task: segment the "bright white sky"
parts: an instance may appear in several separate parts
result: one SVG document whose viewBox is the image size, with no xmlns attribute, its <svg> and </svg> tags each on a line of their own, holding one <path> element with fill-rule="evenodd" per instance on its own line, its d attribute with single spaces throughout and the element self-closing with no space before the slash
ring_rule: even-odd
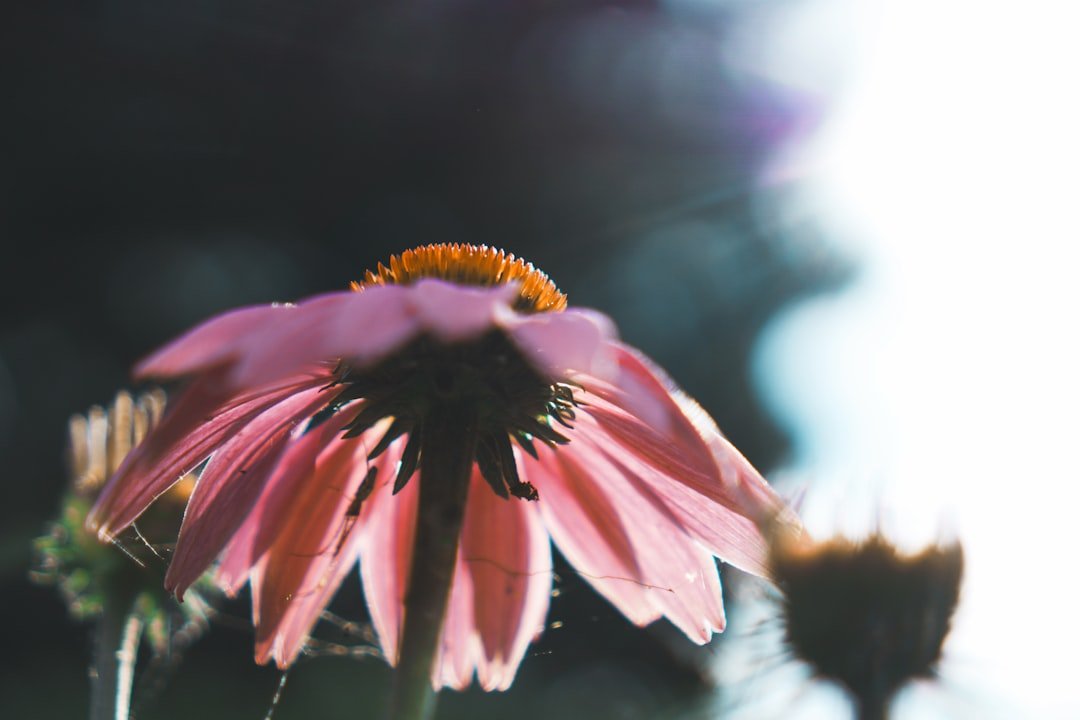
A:
<svg viewBox="0 0 1080 720">
<path fill-rule="evenodd" d="M 956 629 L 948 645 L 943 685 L 904 696 L 896 720 L 945 717 L 1080 718 L 1075 672 L 1080 633 L 1076 627 L 1080 432 L 1080 5 L 1064 1 L 926 0 L 808 0 L 796 11 L 770 19 L 761 65 L 774 80 L 810 91 L 838 93 L 822 132 L 777 162 L 809 171 L 808 195 L 801 199 L 863 265 L 861 277 L 841 294 L 811 301 L 778 318 L 759 344 L 759 383 L 776 413 L 800 438 L 786 475 L 807 485 L 804 518 L 815 534 L 863 534 L 879 521 L 888 533 L 910 546 L 956 535 L 964 542 L 969 566 Z M 812 689 L 777 718 L 839 718 L 828 694 Z"/>
</svg>

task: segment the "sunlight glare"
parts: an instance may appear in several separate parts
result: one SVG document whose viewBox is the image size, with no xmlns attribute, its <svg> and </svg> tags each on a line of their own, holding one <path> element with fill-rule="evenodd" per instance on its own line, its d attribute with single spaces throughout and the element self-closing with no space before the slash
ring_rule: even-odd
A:
<svg viewBox="0 0 1080 720">
<path fill-rule="evenodd" d="M 960 536 L 968 554 L 968 574 L 950 654 L 978 667 L 980 707 L 1041 717 L 1071 717 L 1080 707 L 1071 686 L 1071 656 L 1079 638 L 1072 628 L 1073 582 L 1062 561 L 1076 548 L 1073 524 L 1080 493 L 1076 454 L 1080 392 L 1079 284 L 1080 222 L 1076 199 L 1080 164 L 1080 93 L 1076 91 L 1080 54 L 1067 4 L 948 2 L 877 2 L 852 81 L 812 145 L 789 150 L 814 169 L 806 185 L 826 227 L 864 264 L 858 278 L 841 294 L 809 301 L 785 313 L 767 330 L 759 348 L 759 381 L 776 413 L 798 437 L 789 470 L 809 482 L 805 513 L 810 530 L 823 534 L 882 526 L 908 544 L 926 543 L 943 534 Z M 915 695 L 903 703 L 906 717 L 929 717 Z"/>
</svg>

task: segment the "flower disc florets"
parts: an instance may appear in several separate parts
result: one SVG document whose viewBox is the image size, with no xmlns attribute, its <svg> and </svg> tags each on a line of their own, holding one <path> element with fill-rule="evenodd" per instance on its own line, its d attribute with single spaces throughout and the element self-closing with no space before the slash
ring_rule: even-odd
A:
<svg viewBox="0 0 1080 720">
<path fill-rule="evenodd" d="M 531 264 L 502 250 L 482 245 L 444 243 L 426 245 L 391 257 L 388 267 L 380 263 L 376 272 L 367 271 L 363 283 L 353 281 L 351 288 L 355 291 L 361 291 L 366 287 L 391 284 L 405 285 L 424 278 L 433 278 L 465 285 L 488 287 L 516 282 L 520 284 L 518 296 L 513 309 L 521 313 L 559 311 L 566 308 L 567 298 L 546 275 Z"/>
<path fill-rule="evenodd" d="M 329 407 L 313 419 L 313 425 L 354 400 L 364 399 L 363 410 L 345 427 L 345 437 L 357 437 L 386 416 L 394 420 L 368 458 L 375 459 L 403 434 L 409 434 L 393 490 L 398 493 L 421 463 L 425 419 L 436 403 L 446 407 L 467 407 L 479 426 L 475 460 L 485 480 L 499 496 L 535 500 L 539 496 L 532 485 L 519 479 L 510 439 L 514 439 L 528 453 L 536 458 L 535 438 L 552 446 L 568 442 L 567 438 L 552 428 L 552 419 L 569 428 L 575 402 L 569 385 L 551 383 L 540 375 L 502 333 L 495 330 L 468 342 L 448 344 L 424 336 L 377 366 L 357 372 L 344 363 L 338 367 L 336 383 L 344 386 Z M 392 257 L 388 267 L 380 263 L 377 272 L 367 272 L 363 283 L 352 282 L 352 290 L 361 292 L 368 287 L 393 284 L 406 285 L 426 277 L 482 287 L 516 283 L 519 287 L 513 310 L 523 313 L 561 311 L 566 307 L 566 297 L 545 274 L 514 255 L 490 247 L 456 243 L 426 245 Z"/>
</svg>

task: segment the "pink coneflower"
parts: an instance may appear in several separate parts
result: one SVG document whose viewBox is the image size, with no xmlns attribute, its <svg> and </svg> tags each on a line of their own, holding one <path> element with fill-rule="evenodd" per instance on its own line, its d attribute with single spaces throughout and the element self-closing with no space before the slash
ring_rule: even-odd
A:
<svg viewBox="0 0 1080 720">
<path fill-rule="evenodd" d="M 211 319 L 144 360 L 135 370 L 138 378 L 188 378 L 188 386 L 161 423 L 108 483 L 89 521 L 105 539 L 124 529 L 180 476 L 208 458 L 186 511 L 165 585 L 179 596 L 220 555 L 219 580 L 231 592 L 251 581 L 258 662 L 291 663 L 345 575 L 359 560 L 367 603 L 384 655 L 397 666 L 394 711 L 401 717 L 423 716 L 431 701 L 414 698 L 418 684 L 462 688 L 476 675 L 485 690 L 508 688 L 527 646 L 543 627 L 552 583 L 549 537 L 594 587 L 638 626 L 665 616 L 698 644 L 725 625 L 715 556 L 752 573 L 765 573 L 767 545 L 760 531 L 782 508 L 775 494 L 702 410 L 641 354 L 616 339 L 611 321 L 596 312 L 571 308 L 546 275 L 503 251 L 468 245 L 431 245 L 401 254 L 347 292 L 330 293 L 293 304 L 248 307 Z"/>
</svg>

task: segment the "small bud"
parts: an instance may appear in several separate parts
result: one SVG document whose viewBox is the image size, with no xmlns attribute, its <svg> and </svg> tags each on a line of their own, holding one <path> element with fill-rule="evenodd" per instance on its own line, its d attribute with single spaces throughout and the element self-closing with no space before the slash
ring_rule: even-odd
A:
<svg viewBox="0 0 1080 720">
<path fill-rule="evenodd" d="M 32 582 L 57 587 L 74 619 L 91 621 L 102 613 L 105 593 L 120 588 L 135 599 L 132 612 L 138 613 L 150 632 L 146 635 L 155 654 L 168 654 L 173 647 L 168 632 L 156 631 L 164 628 L 205 627 L 208 607 L 204 598 L 189 597 L 183 606 L 171 599 L 162 587 L 169 549 L 176 537 L 183 511 L 195 483 L 194 475 L 185 476 L 144 513 L 137 523 L 138 531 L 131 530 L 112 544 L 103 544 L 85 526 L 87 514 L 108 477 L 116 471 L 127 454 L 161 418 L 165 403 L 165 393 L 154 389 L 136 398 L 121 390 L 108 410 L 95 405 L 85 416 L 75 414 L 69 422 L 68 462 L 69 482 L 58 517 L 34 543 L 36 559 L 30 574 Z M 214 592 L 209 581 L 200 585 L 203 595 Z"/>
</svg>

